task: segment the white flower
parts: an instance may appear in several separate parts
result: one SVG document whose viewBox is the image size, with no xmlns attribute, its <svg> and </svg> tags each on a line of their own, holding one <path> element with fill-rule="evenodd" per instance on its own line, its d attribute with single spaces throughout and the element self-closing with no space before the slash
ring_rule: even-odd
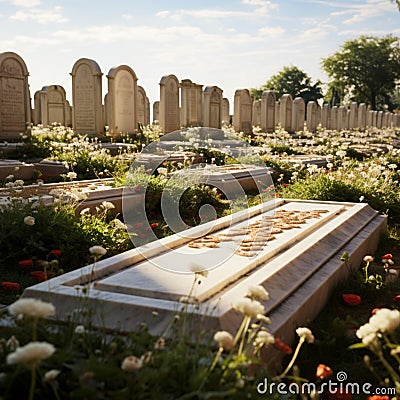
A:
<svg viewBox="0 0 400 400">
<path fill-rule="evenodd" d="M 264 306 L 259 302 L 256 300 L 252 300 L 248 298 L 243 298 L 235 303 L 233 306 L 234 309 L 242 313 L 243 314 L 252 318 L 256 318 L 260 314 L 264 314 L 265 310 Z"/>
<path fill-rule="evenodd" d="M 140 369 L 143 365 L 143 361 L 140 359 L 134 356 L 127 356 L 123 361 L 121 365 L 121 369 L 128 372 L 134 372 Z"/>
<path fill-rule="evenodd" d="M 82 325 L 77 325 L 74 331 L 77 334 L 84 334 L 85 332 L 85 327 Z"/>
<path fill-rule="evenodd" d="M 19 341 L 14 337 L 16 336 L 11 336 L 6 343 L 6 347 L 11 351 L 15 351 L 20 345 L 19 346 Z"/>
<path fill-rule="evenodd" d="M 81 210 L 80 215 L 84 215 L 85 214 L 90 213 L 90 208 L 85 208 Z"/>
<path fill-rule="evenodd" d="M 24 219 L 24 223 L 29 226 L 33 226 L 35 223 L 35 218 L 32 216 L 26 216 Z"/>
<path fill-rule="evenodd" d="M 48 371 L 47 371 L 44 376 L 44 381 L 46 382 L 50 382 L 55 381 L 55 380 L 60 373 L 62 371 L 54 369 L 53 369 Z"/>
<path fill-rule="evenodd" d="M 165 339 L 163 337 L 159 337 L 156 342 L 154 346 L 155 349 L 163 349 L 165 346 Z"/>
<path fill-rule="evenodd" d="M 90 253 L 95 256 L 100 256 L 105 255 L 107 251 L 104 247 L 100 246 L 93 246 L 89 248 Z"/>
<path fill-rule="evenodd" d="M 360 196 L 359 198 L 359 202 L 361 202 L 366 198 L 364 196 Z"/>
<path fill-rule="evenodd" d="M 366 255 L 363 259 L 364 262 L 371 262 L 375 259 L 370 255 Z"/>
<path fill-rule="evenodd" d="M 262 330 L 258 332 L 256 337 L 253 343 L 254 346 L 257 347 L 267 346 L 270 344 L 274 343 L 275 339 L 273 335 L 266 331 Z"/>
<path fill-rule="evenodd" d="M 67 173 L 67 178 L 71 180 L 76 179 L 77 177 L 77 173 L 71 171 Z"/>
<path fill-rule="evenodd" d="M 376 334 L 377 330 L 376 327 L 373 326 L 369 323 L 367 323 L 363 325 L 357 330 L 356 335 L 359 339 L 362 339 L 367 336 L 371 334 Z"/>
<path fill-rule="evenodd" d="M 376 330 L 376 331 L 392 333 L 399 327 L 400 323 L 400 312 L 397 310 L 392 310 L 384 308 L 380 308 L 370 319 L 369 322 Z"/>
<path fill-rule="evenodd" d="M 16 316 L 21 315 L 28 317 L 37 318 L 46 318 L 55 315 L 55 308 L 53 304 L 36 299 L 30 298 L 26 298 L 18 300 L 9 306 L 8 309 L 11 314 Z"/>
<path fill-rule="evenodd" d="M 107 201 L 103 201 L 101 204 L 101 205 L 104 209 L 105 210 L 110 210 L 115 208 L 115 205 L 112 203 Z"/>
<path fill-rule="evenodd" d="M 24 181 L 19 179 L 20 180 L 15 180 L 14 185 L 16 186 L 20 186 L 20 187 L 24 185 Z"/>
<path fill-rule="evenodd" d="M 48 358 L 55 352 L 55 348 L 52 344 L 45 342 L 32 342 L 22 347 L 17 348 L 15 352 L 8 354 L 7 359 L 7 364 L 28 364 L 37 362 Z"/>
<path fill-rule="evenodd" d="M 234 343 L 234 339 L 232 335 L 229 332 L 225 331 L 219 331 L 215 333 L 214 337 L 214 341 L 216 341 L 221 349 L 221 347 L 225 350 L 229 351 L 233 347 Z"/>
<path fill-rule="evenodd" d="M 268 300 L 269 298 L 269 294 L 262 285 L 251 285 L 249 288 L 249 294 L 251 298 L 257 298 L 261 300 Z"/>
<path fill-rule="evenodd" d="M 309 329 L 305 327 L 300 327 L 296 329 L 296 332 L 300 338 L 304 338 L 308 343 L 313 343 L 314 341 L 314 337 L 310 329 Z"/>
<path fill-rule="evenodd" d="M 115 227 L 115 228 L 123 230 L 126 230 L 127 229 L 125 224 L 120 220 L 116 218 L 117 219 L 112 220 L 111 222 Z"/>
<path fill-rule="evenodd" d="M 195 263 L 192 263 L 190 266 L 190 270 L 194 273 L 200 275 L 204 277 L 207 277 L 208 275 L 208 270 L 207 270 L 203 267 Z"/>
<path fill-rule="evenodd" d="M 6 180 L 10 180 L 10 181 L 14 179 L 14 175 L 11 174 L 9 175 L 4 179 Z"/>
</svg>

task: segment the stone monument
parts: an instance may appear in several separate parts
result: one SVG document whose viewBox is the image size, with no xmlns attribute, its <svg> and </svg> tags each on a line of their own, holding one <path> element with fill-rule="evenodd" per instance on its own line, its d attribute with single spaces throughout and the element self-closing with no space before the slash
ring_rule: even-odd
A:
<svg viewBox="0 0 400 400">
<path fill-rule="evenodd" d="M 91 136 L 95 136 L 104 133 L 103 111 L 102 102 L 102 73 L 98 64 L 93 60 L 81 58 L 74 65 L 71 72 L 72 80 L 73 117 L 73 128 L 77 133 L 84 134 Z"/>
<path fill-rule="evenodd" d="M 0 139 L 8 139 L 19 138 L 21 133 L 24 134 L 28 133 L 27 127 L 31 122 L 31 104 L 28 80 L 29 73 L 24 61 L 18 54 L 11 52 L 0 53 Z"/>
</svg>

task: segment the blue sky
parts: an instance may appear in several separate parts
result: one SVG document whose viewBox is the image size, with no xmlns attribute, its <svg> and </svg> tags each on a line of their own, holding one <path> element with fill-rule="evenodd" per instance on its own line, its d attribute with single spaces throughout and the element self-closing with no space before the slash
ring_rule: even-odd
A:
<svg viewBox="0 0 400 400">
<path fill-rule="evenodd" d="M 24 58 L 30 73 L 31 96 L 44 85 L 60 84 L 66 89 L 68 100 L 72 98 L 70 72 L 75 61 L 82 57 L 94 59 L 99 65 L 104 75 L 103 84 L 103 97 L 107 90 L 106 76 L 111 67 L 127 63 L 138 76 L 138 84 L 144 87 L 152 103 L 159 98 L 159 81 L 163 75 L 175 74 L 179 80 L 188 78 L 194 82 L 205 85 L 216 85 L 223 89 L 223 95 L 232 101 L 236 89 L 261 86 L 269 77 L 288 65 L 296 65 L 314 79 L 328 80 L 321 69 L 321 59 L 339 50 L 343 42 L 363 34 L 378 36 L 389 34 L 400 36 L 400 14 L 395 6 L 388 0 L 288 0 L 281 1 L 255 0 L 177 0 L 173 1 L 151 0 L 144 1 L 118 0 L 104 2 L 89 0 L 0 0 L 0 51 L 14 51 Z"/>
</svg>

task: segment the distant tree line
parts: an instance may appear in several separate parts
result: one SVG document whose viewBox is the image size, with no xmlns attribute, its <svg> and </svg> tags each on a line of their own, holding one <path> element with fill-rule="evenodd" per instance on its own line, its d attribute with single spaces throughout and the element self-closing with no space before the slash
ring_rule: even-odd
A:
<svg viewBox="0 0 400 400">
<path fill-rule="evenodd" d="M 295 66 L 286 66 L 279 72 L 268 79 L 266 83 L 259 88 L 250 89 L 254 99 L 260 98 L 263 91 L 268 90 L 274 90 L 278 98 L 286 93 L 296 97 L 302 97 L 306 103 L 310 101 L 317 101 L 323 98 L 324 102 L 332 105 L 345 105 L 352 102 L 365 103 L 375 110 L 387 110 L 392 111 L 400 107 L 399 91 L 400 87 L 400 42 L 398 37 L 389 35 L 382 37 L 364 36 L 344 42 L 339 51 L 322 60 L 322 67 L 331 80 L 327 83 L 327 89 L 324 96 L 321 81 L 313 83 L 307 73 Z M 398 6 L 400 11 L 400 0 L 395 0 Z"/>
</svg>

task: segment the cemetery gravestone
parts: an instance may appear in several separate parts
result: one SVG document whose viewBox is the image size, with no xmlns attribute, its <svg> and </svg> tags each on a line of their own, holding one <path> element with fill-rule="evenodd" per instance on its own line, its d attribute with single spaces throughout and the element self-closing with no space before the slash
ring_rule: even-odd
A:
<svg viewBox="0 0 400 400">
<path fill-rule="evenodd" d="M 28 81 L 29 74 L 24 60 L 18 55 L 12 52 L 5 52 L 0 54 L 0 139 L 8 139 L 19 138 L 21 133 L 26 135 L 27 131 L 27 127 L 31 122 L 31 112 L 30 95 Z"/>
<path fill-rule="evenodd" d="M 356 102 L 352 102 L 350 106 L 349 128 L 350 129 L 356 129 L 358 126 L 358 105 Z"/>
<path fill-rule="evenodd" d="M 115 68 L 111 68 L 107 76 L 108 80 L 108 105 L 107 103 L 109 130 L 110 134 L 115 135 L 122 133 L 133 133 L 137 131 L 137 97 L 138 99 L 137 78 L 135 73 L 128 65 L 121 65 Z"/>
<path fill-rule="evenodd" d="M 181 125 L 186 127 L 197 126 L 202 126 L 202 113 L 203 107 L 202 103 L 203 99 L 202 85 L 194 83 L 189 79 L 185 79 L 181 81 Z"/>
<path fill-rule="evenodd" d="M 338 108 L 337 106 L 333 106 L 331 109 L 330 116 L 330 129 L 335 130 L 339 129 L 338 126 Z"/>
<path fill-rule="evenodd" d="M 365 103 L 361 103 L 358 108 L 357 127 L 360 129 L 365 129 L 365 128 L 367 124 L 367 107 Z"/>
<path fill-rule="evenodd" d="M 159 122 L 159 101 L 155 101 L 153 104 L 153 122 Z"/>
<path fill-rule="evenodd" d="M 102 73 L 98 64 L 93 60 L 81 58 L 74 65 L 71 72 L 72 80 L 73 116 L 73 127 L 76 133 L 87 134 L 91 136 L 95 136 L 103 133 L 104 128 L 102 100 Z"/>
<path fill-rule="evenodd" d="M 275 128 L 276 122 L 275 116 L 276 96 L 274 91 L 265 91 L 262 93 L 261 106 L 261 127 L 263 131 L 268 132 L 273 132 Z"/>
<path fill-rule="evenodd" d="M 222 123 L 223 124 L 230 124 L 230 106 L 229 101 L 227 98 L 223 98 L 221 103 Z"/>
<path fill-rule="evenodd" d="M 58 123 L 64 126 L 68 126 L 68 122 L 72 119 L 69 115 L 70 111 L 70 107 L 66 100 L 66 93 L 64 87 L 57 85 L 50 85 L 42 88 L 42 90 L 36 92 L 34 96 L 35 109 L 34 116 L 35 116 L 34 120 L 35 124 L 41 124 L 45 126 L 50 125 L 54 123 Z"/>
<path fill-rule="evenodd" d="M 293 102 L 292 123 L 291 125 L 294 132 L 303 131 L 304 129 L 305 108 L 305 104 L 303 98 L 299 97 L 296 97 Z"/>
<path fill-rule="evenodd" d="M 163 76 L 160 82 L 160 92 L 159 115 L 159 122 L 164 134 L 175 131 L 180 129 L 180 120 L 179 97 L 179 90 L 180 86 L 178 78 L 174 75 Z"/>
<path fill-rule="evenodd" d="M 221 128 L 222 120 L 222 95 L 223 91 L 219 87 L 213 86 L 206 86 L 203 92 L 203 122 L 205 127 L 216 128 Z"/>
<path fill-rule="evenodd" d="M 253 118 L 252 125 L 255 126 L 260 127 L 261 125 L 261 100 L 257 100 L 253 101 L 253 108 L 252 112 Z"/>
<path fill-rule="evenodd" d="M 143 87 L 139 86 L 137 88 L 137 117 L 138 123 L 144 126 L 146 126 L 150 124 L 150 119 L 149 100 Z"/>
<path fill-rule="evenodd" d="M 234 112 L 233 121 L 234 129 L 238 132 L 242 132 L 246 134 L 252 134 L 252 102 L 250 93 L 248 89 L 240 89 L 236 90 L 234 98 Z"/>
<path fill-rule="evenodd" d="M 307 129 L 312 132 L 315 132 L 317 127 L 317 110 L 318 106 L 316 102 L 310 100 L 307 104 Z"/>
<path fill-rule="evenodd" d="M 330 129 L 331 128 L 330 123 L 330 114 L 331 116 L 330 105 L 328 104 L 324 104 L 321 113 L 321 126 L 326 129 Z"/>
<path fill-rule="evenodd" d="M 281 97 L 280 102 L 280 123 L 283 129 L 288 132 L 293 132 L 292 123 L 292 113 L 293 103 L 292 96 L 289 94 L 285 94 Z"/>
</svg>

